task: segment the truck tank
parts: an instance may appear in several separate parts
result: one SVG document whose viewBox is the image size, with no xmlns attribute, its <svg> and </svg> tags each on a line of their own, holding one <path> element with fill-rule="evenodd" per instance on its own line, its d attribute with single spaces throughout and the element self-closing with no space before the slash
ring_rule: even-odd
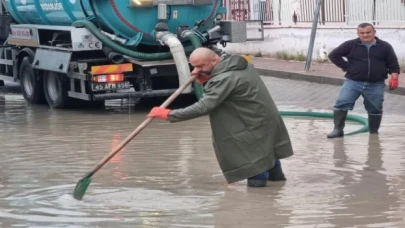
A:
<svg viewBox="0 0 405 228">
<path fill-rule="evenodd" d="M 157 46 L 161 44 L 154 39 L 153 33 L 156 25 L 160 22 L 167 23 L 168 31 L 175 34 L 179 28 L 192 28 L 199 24 L 197 30 L 202 32 L 214 26 L 213 22 L 217 15 L 225 13 L 227 9 L 222 6 L 222 0 L 5 0 L 5 6 L 7 10 L 16 22 L 20 24 L 62 25 L 70 25 L 77 20 L 90 19 L 98 26 L 105 31 L 112 33 L 126 40 L 124 44 L 134 46 L 140 44 Z"/>
</svg>

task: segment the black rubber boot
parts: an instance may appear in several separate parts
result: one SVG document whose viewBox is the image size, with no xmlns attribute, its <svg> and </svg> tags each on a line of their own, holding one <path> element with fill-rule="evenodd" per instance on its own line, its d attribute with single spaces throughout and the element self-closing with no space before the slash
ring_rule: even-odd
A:
<svg viewBox="0 0 405 228">
<path fill-rule="evenodd" d="M 348 111 L 340 110 L 334 110 L 334 130 L 326 136 L 328 137 L 326 138 L 331 138 L 342 137 L 344 136 L 344 132 L 343 130 L 345 126 L 345 123 Z"/>
<path fill-rule="evenodd" d="M 281 164 L 279 160 L 277 160 L 274 167 L 273 168 L 269 170 L 269 176 L 268 180 L 271 181 L 286 181 L 285 175 L 284 174 L 282 170 Z"/>
<path fill-rule="evenodd" d="M 368 116 L 369 130 L 370 134 L 378 134 L 378 130 L 379 130 L 382 118 L 382 114 L 369 114 Z"/>
</svg>

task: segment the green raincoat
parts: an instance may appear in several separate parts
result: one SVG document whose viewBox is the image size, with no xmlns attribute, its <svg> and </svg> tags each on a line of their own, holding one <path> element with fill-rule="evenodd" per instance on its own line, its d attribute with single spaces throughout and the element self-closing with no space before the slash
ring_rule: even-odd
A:
<svg viewBox="0 0 405 228">
<path fill-rule="evenodd" d="M 203 98 L 191 106 L 181 109 L 172 110 L 168 116 L 168 120 L 174 122 L 187 120 L 205 115 L 209 115 L 211 125 L 214 150 L 221 169 L 228 183 L 240 181 L 259 174 L 273 167 L 276 159 L 282 159 L 294 155 L 288 132 L 273 100 L 265 85 L 254 67 L 242 57 L 237 55 L 225 55 L 213 70 L 209 79 L 205 85 Z"/>
</svg>

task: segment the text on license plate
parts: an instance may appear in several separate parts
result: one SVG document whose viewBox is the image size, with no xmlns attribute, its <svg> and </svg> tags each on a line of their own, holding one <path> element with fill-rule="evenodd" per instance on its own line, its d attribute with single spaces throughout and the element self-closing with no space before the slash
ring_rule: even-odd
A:
<svg viewBox="0 0 405 228">
<path fill-rule="evenodd" d="M 110 90 L 125 89 L 129 89 L 130 87 L 130 82 L 128 81 L 124 82 L 116 83 L 93 83 L 92 85 L 92 89 L 93 91 Z"/>
</svg>

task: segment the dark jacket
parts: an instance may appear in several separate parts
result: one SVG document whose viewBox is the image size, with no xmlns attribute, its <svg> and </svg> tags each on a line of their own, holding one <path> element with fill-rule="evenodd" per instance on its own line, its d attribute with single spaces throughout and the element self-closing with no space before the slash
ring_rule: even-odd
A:
<svg viewBox="0 0 405 228">
<path fill-rule="evenodd" d="M 346 72 L 345 77 L 352 80 L 359 81 L 377 82 L 387 79 L 389 73 L 400 73 L 400 69 L 397 57 L 391 45 L 387 42 L 376 37 L 376 44 L 372 46 L 368 49 L 361 41 L 359 38 L 347 41 L 339 46 L 330 53 L 328 57 L 333 63 Z M 346 57 L 348 61 L 346 61 L 341 57 Z"/>
<path fill-rule="evenodd" d="M 214 69 L 210 78 L 205 85 L 203 97 L 198 102 L 186 108 L 173 110 L 169 113 L 168 117 L 171 122 L 182 121 L 202 116 L 208 114 L 212 130 L 213 145 L 219 165 L 228 183 L 239 181 L 256 175 L 268 170 L 274 166 L 275 160 L 293 156 L 293 151 L 288 132 L 276 106 L 270 94 L 255 68 L 242 57 L 237 55 L 226 55 Z"/>
</svg>

